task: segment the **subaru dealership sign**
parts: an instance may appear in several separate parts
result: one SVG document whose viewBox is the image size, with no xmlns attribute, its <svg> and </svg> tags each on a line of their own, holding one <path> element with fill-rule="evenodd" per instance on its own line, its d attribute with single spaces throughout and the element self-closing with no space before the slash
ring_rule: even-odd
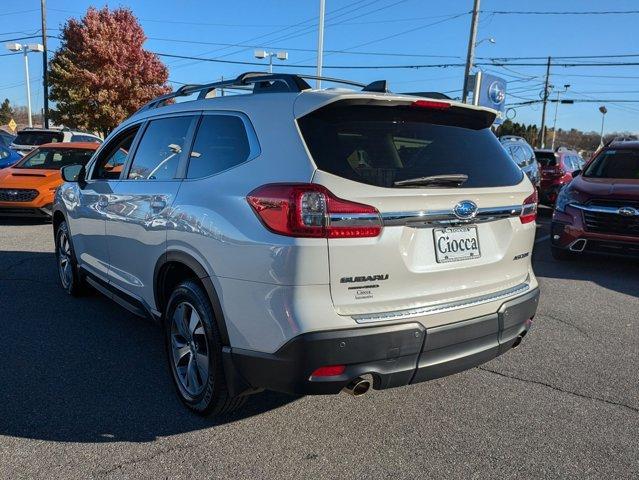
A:
<svg viewBox="0 0 639 480">
<path fill-rule="evenodd" d="M 473 100 L 473 104 L 488 107 L 497 110 L 499 113 L 494 123 L 499 125 L 504 121 L 505 115 L 506 91 L 506 80 L 502 78 L 479 71 L 474 77 Z"/>
</svg>

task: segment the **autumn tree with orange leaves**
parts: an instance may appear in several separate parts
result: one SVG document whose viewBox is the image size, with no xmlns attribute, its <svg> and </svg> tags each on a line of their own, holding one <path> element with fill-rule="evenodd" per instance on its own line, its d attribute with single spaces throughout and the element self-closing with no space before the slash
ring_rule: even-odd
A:
<svg viewBox="0 0 639 480">
<path fill-rule="evenodd" d="M 170 91 L 167 84 L 168 70 L 156 55 L 142 48 L 146 37 L 142 28 L 130 9 L 124 8 L 111 10 L 107 7 L 99 9 L 90 7 L 83 19 L 70 19 L 64 26 L 61 34 L 62 44 L 50 63 L 50 98 L 57 103 L 52 115 L 54 122 L 73 128 L 99 132 L 105 135 L 149 100 Z"/>
</svg>

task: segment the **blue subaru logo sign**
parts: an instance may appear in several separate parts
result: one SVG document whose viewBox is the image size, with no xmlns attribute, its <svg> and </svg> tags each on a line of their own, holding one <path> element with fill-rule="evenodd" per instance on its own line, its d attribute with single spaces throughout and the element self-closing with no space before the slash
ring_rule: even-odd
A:
<svg viewBox="0 0 639 480">
<path fill-rule="evenodd" d="M 456 204 L 453 210 L 454 215 L 461 220 L 468 220 L 473 218 L 476 216 L 478 209 L 477 205 L 473 202 L 469 200 L 463 200 Z"/>
</svg>

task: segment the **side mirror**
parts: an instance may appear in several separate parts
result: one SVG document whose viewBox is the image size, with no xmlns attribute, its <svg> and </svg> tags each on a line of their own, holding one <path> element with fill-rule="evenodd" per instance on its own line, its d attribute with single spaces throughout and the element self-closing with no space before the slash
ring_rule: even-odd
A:
<svg viewBox="0 0 639 480">
<path fill-rule="evenodd" d="M 75 164 L 73 165 L 69 165 L 62 167 L 61 172 L 62 177 L 65 182 L 77 182 L 82 186 L 85 182 L 85 166 L 80 164 Z"/>
<path fill-rule="evenodd" d="M 581 171 L 583 170 L 579 169 L 577 170 L 576 170 L 572 172 L 572 176 L 573 178 L 578 176 L 583 172 Z"/>
</svg>

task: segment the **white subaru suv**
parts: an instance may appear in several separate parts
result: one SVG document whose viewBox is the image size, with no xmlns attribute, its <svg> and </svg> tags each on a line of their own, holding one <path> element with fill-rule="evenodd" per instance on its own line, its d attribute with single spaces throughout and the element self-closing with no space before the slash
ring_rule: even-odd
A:
<svg viewBox="0 0 639 480">
<path fill-rule="evenodd" d="M 362 393 L 426 381 L 477 366 L 517 346 L 531 326 L 540 293 L 530 262 L 535 232 L 536 191 L 490 130 L 496 112 L 450 101 L 389 93 L 383 80 L 366 86 L 342 80 L 353 89 L 313 89 L 298 75 L 248 73 L 226 82 L 187 86 L 149 103 L 115 130 L 86 166 L 68 166 L 62 171 L 66 182 L 56 193 L 53 222 L 58 269 L 62 287 L 75 296 L 88 284 L 133 312 L 156 319 L 163 325 L 169 366 L 179 396 L 188 407 L 200 413 L 222 414 L 241 404 L 248 394 L 264 389 L 300 394 Z"/>
</svg>

